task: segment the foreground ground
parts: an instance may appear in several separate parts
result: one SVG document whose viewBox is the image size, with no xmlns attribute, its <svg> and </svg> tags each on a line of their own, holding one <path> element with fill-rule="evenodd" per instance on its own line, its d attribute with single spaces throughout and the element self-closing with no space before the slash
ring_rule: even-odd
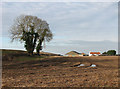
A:
<svg viewBox="0 0 120 89">
<path fill-rule="evenodd" d="M 11 87 L 118 87 L 118 57 L 116 56 L 99 56 L 97 57 L 70 57 L 61 57 L 43 58 L 41 59 L 37 58 L 37 60 L 23 61 L 3 61 L 2 80 L 2 86 Z M 79 64 L 82 63 L 86 65 L 85 67 L 76 67 L 75 65 Z M 97 67 L 93 68 L 88 67 L 91 63 L 97 65 Z"/>
</svg>

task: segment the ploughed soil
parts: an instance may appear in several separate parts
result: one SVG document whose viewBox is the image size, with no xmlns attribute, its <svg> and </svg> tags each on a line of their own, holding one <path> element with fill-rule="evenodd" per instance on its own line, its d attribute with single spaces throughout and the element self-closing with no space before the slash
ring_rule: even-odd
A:
<svg viewBox="0 0 120 89">
<path fill-rule="evenodd" d="M 118 57 L 116 56 L 105 56 L 89 57 L 85 56 L 87 57 L 55 57 L 39 59 L 35 60 L 25 61 L 3 61 L 2 66 L 3 70 L 2 71 L 2 86 L 9 87 L 118 87 Z M 86 65 L 83 67 L 77 67 L 77 65 L 81 64 L 81 63 Z M 94 64 L 97 66 L 94 68 L 88 67 L 92 64 Z"/>
</svg>

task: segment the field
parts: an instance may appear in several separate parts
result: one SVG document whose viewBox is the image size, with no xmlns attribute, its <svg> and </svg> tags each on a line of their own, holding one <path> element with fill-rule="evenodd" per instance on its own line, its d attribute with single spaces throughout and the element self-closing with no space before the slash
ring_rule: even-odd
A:
<svg viewBox="0 0 120 89">
<path fill-rule="evenodd" d="M 29 59 L 31 57 L 27 57 L 24 59 L 25 56 L 18 58 L 19 60 L 18 62 L 17 58 L 18 57 L 12 58 L 16 60 L 4 60 L 2 64 L 3 68 L 2 73 L 2 86 L 9 87 L 118 87 L 118 57 L 116 56 L 106 56 L 88 57 L 87 56 L 81 57 L 64 57 L 60 56 L 38 57 L 36 56 L 32 61 L 32 57 L 29 61 Z M 87 66 L 81 67 L 74 66 L 79 64 L 82 63 L 86 65 Z M 94 64 L 97 66 L 94 68 L 88 67 L 91 65 L 89 64 Z M 21 59 L 23 58 L 24 60 Z"/>
</svg>

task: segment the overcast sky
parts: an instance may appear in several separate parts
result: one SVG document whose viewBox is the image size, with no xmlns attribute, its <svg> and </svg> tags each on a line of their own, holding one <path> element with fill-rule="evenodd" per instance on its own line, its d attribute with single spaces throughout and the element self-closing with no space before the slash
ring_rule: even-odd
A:
<svg viewBox="0 0 120 89">
<path fill-rule="evenodd" d="M 12 43 L 10 42 L 9 31 L 10 27 L 13 23 L 15 18 L 21 15 L 22 14 L 27 15 L 31 15 L 36 16 L 42 19 L 47 21 L 49 23 L 51 31 L 53 32 L 54 36 L 52 41 L 48 43 L 46 43 L 46 47 L 42 50 L 48 52 L 64 54 L 70 51 L 75 50 L 75 51 L 88 53 L 90 51 L 99 51 L 101 52 L 106 51 L 110 49 L 115 49 L 117 52 L 118 30 L 118 3 L 116 2 L 101 2 L 103 3 L 97 2 L 70 2 L 48 2 L 50 3 L 44 2 L 39 3 L 21 2 L 22 3 L 14 2 L 5 2 L 7 3 L 3 3 L 2 11 L 2 48 L 17 49 L 24 49 L 24 44 L 19 43 L 21 42 L 16 42 L 16 41 Z"/>
</svg>

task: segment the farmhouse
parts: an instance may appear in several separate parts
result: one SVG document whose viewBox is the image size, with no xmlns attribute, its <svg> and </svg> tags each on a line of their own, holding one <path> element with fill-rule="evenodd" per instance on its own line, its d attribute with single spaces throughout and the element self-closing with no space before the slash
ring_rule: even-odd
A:
<svg viewBox="0 0 120 89">
<path fill-rule="evenodd" d="M 98 56 L 102 53 L 99 52 L 89 52 L 89 56 Z"/>
<path fill-rule="evenodd" d="M 73 57 L 84 56 L 84 53 L 79 53 L 75 51 L 73 51 L 66 53 L 65 56 Z"/>
</svg>

